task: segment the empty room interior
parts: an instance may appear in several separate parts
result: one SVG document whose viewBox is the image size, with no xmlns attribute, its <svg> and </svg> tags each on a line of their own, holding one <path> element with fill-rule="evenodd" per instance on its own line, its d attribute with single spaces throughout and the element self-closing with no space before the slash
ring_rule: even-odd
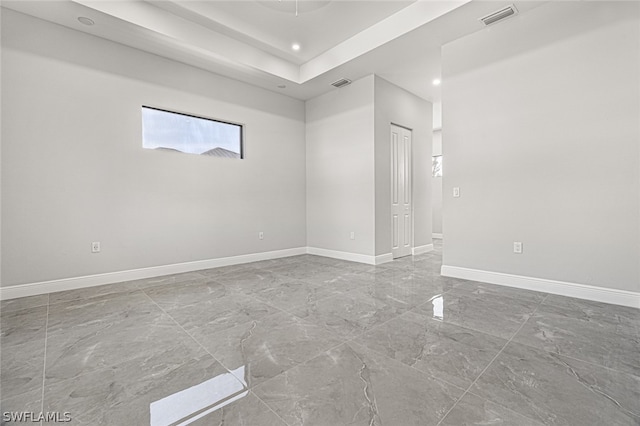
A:
<svg viewBox="0 0 640 426">
<path fill-rule="evenodd" d="M 393 425 L 531 425 L 640 426 L 640 1 L 365 0 L 242 0 L 1 1 L 0 424 L 100 425 Z"/>
</svg>

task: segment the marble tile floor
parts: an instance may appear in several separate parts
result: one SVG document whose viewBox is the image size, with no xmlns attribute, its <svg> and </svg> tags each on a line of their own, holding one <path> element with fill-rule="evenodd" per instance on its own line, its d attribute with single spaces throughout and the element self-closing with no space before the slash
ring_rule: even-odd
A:
<svg viewBox="0 0 640 426">
<path fill-rule="evenodd" d="M 640 310 L 455 279 L 440 277 L 441 253 L 437 250 L 376 267 L 307 255 L 5 301 L 0 305 L 0 412 L 69 413 L 71 425 L 396 425 L 640 425 Z M 27 424 L 58 424 L 54 422 L 31 422 Z M 17 424 L 2 417 L 2 424 Z"/>
</svg>

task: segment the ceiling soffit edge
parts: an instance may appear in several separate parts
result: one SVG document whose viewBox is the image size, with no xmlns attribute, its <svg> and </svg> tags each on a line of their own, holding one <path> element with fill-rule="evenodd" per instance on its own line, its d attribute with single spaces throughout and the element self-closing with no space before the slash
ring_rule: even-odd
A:
<svg viewBox="0 0 640 426">
<path fill-rule="evenodd" d="M 72 0 L 72 2 L 113 17 L 138 27 L 145 31 L 148 38 L 157 37 L 159 41 L 172 47 L 190 51 L 199 57 L 222 63 L 233 64 L 238 68 L 265 73 L 285 80 L 292 83 L 303 84 L 423 25 L 471 1 L 465 0 L 442 2 L 423 1 L 419 0 L 301 65 L 296 64 L 231 37 L 220 33 L 146 2 L 134 1 L 97 2 L 89 0 Z"/>
</svg>

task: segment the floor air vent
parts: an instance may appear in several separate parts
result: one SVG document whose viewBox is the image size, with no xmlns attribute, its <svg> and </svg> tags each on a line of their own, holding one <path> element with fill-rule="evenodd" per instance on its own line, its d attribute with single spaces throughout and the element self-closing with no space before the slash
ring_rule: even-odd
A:
<svg viewBox="0 0 640 426">
<path fill-rule="evenodd" d="M 510 5 L 499 10 L 489 14 L 479 19 L 487 26 L 509 17 L 517 14 L 518 12 L 515 5 Z"/>
<path fill-rule="evenodd" d="M 351 84 L 352 81 L 348 79 L 343 79 L 340 79 L 332 83 L 332 85 L 339 88 L 347 85 Z"/>
</svg>

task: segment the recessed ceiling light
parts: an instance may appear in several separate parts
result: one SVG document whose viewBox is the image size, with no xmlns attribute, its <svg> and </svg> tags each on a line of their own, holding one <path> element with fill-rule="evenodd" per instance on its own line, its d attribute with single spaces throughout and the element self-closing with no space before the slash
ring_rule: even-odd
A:
<svg viewBox="0 0 640 426">
<path fill-rule="evenodd" d="M 79 17 L 77 18 L 79 22 L 85 25 L 91 26 L 94 25 L 95 22 L 91 19 L 86 17 Z"/>
<path fill-rule="evenodd" d="M 296 43 L 294 43 L 293 45 L 292 43 L 291 49 L 295 51 L 299 51 L 301 47 L 300 44 Z"/>
<path fill-rule="evenodd" d="M 433 83 L 434 86 L 439 86 L 441 84 L 441 80 L 439 79 L 434 79 L 432 83 Z"/>
</svg>

